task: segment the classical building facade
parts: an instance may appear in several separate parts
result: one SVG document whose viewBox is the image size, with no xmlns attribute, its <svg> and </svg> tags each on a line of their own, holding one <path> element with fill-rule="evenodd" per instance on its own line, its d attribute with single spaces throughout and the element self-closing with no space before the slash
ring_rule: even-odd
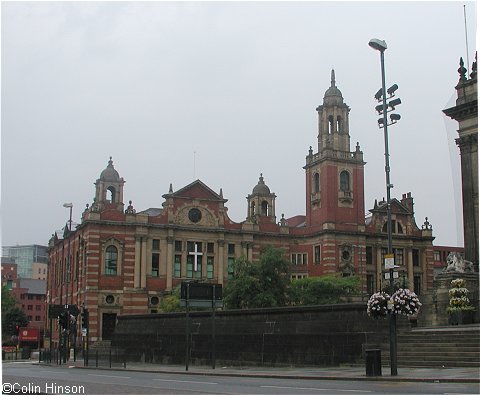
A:
<svg viewBox="0 0 480 395">
<path fill-rule="evenodd" d="M 222 190 L 216 192 L 199 180 L 174 191 L 171 185 L 160 208 L 136 211 L 131 202 L 124 204 L 124 180 L 115 168 L 111 158 L 95 183 L 95 199 L 83 212 L 80 224 L 69 233 L 67 225 L 62 233 L 53 235 L 49 243 L 48 304 L 75 304 L 89 309 L 91 341 L 110 339 L 117 315 L 159 312 L 159 301 L 184 280 L 196 280 L 224 284 L 233 276 L 233 261 L 243 255 L 250 261 L 257 260 L 263 248 L 269 245 L 283 249 L 292 263 L 292 278 L 333 274 L 360 276 L 363 294 L 372 293 L 382 288 L 383 258 L 387 251 L 386 201 L 377 201 L 366 217 L 364 197 L 364 158 L 359 143 L 351 151 L 349 115 L 350 108 L 345 103 L 332 70 L 331 85 L 325 93 L 322 105 L 318 106 L 318 132 L 316 149 L 310 148 L 306 157 L 305 168 L 306 204 L 305 213 L 291 218 L 277 217 L 275 209 L 276 196 L 267 185 L 262 173 L 247 198 L 246 219 L 238 224 L 228 217 L 226 203 Z M 432 288 L 433 268 L 432 226 L 427 221 L 420 227 L 416 225 L 413 198 L 409 192 L 400 199 L 392 199 L 393 244 L 397 265 L 410 285 L 420 294 Z"/>
<path fill-rule="evenodd" d="M 458 132 L 459 136 L 456 141 L 460 151 L 461 163 L 462 193 L 465 255 L 465 259 L 473 262 L 478 272 L 479 256 L 479 242 L 478 223 L 479 217 L 478 172 L 478 101 L 477 78 L 477 62 L 476 57 L 469 75 L 462 58 L 460 58 L 460 66 L 458 70 L 460 76 L 458 84 L 455 88 L 457 92 L 456 106 L 444 110 L 445 114 L 458 122 L 459 126 Z"/>
</svg>

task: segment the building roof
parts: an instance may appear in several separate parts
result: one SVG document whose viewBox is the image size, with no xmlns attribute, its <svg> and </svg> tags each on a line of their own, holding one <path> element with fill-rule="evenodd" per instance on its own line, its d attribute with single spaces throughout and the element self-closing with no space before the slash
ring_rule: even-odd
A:
<svg viewBox="0 0 480 395">
<path fill-rule="evenodd" d="M 32 279 L 25 279 L 21 278 L 20 280 L 19 278 L 19 288 L 24 288 L 29 289 L 27 293 L 31 294 L 44 295 L 46 294 L 46 280 Z"/>
</svg>

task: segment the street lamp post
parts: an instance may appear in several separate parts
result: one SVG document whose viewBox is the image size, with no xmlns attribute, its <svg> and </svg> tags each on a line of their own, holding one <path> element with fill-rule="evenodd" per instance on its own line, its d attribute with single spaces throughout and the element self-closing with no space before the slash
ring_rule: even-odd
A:
<svg viewBox="0 0 480 395">
<path fill-rule="evenodd" d="M 68 252 L 67 269 L 66 290 L 66 304 L 68 304 L 68 283 L 70 282 L 71 262 L 71 241 L 72 219 L 72 212 L 73 204 L 71 203 L 64 203 L 62 207 L 69 208 L 69 226 L 68 233 L 69 231 L 68 238 Z M 72 305 L 73 303 L 73 283 L 72 285 Z"/>
<path fill-rule="evenodd" d="M 67 327 L 64 331 L 63 354 L 63 362 L 66 363 L 67 355 L 66 355 L 70 348 L 69 339 L 70 341 L 70 310 L 67 308 L 69 303 L 68 299 L 69 293 L 69 286 L 71 270 L 71 241 L 72 219 L 72 213 L 73 203 L 64 203 L 62 207 L 69 208 L 68 246 L 68 250 L 67 252 L 68 256 L 67 260 L 66 293 L 66 300 L 65 309 L 68 318 L 67 323 Z M 71 302 L 73 305 L 73 281 L 72 284 L 72 293 Z"/>
<path fill-rule="evenodd" d="M 383 117 L 378 120 L 379 127 L 383 128 L 384 134 L 385 156 L 385 166 L 387 199 L 387 226 L 388 248 L 388 257 L 393 257 L 391 199 L 391 188 L 393 188 L 390 178 L 389 148 L 388 141 L 388 126 L 394 124 L 400 119 L 400 115 L 396 114 L 390 114 L 390 124 L 386 114 L 395 109 L 395 106 L 401 104 L 401 100 L 398 98 L 390 101 L 387 106 L 387 92 L 390 98 L 392 98 L 399 86 L 395 84 L 386 91 L 384 53 L 387 48 L 386 42 L 378 39 L 370 39 L 369 46 L 380 52 L 381 67 L 382 87 L 375 95 L 375 98 L 382 103 L 375 108 Z M 391 309 L 390 314 L 390 355 L 391 375 L 396 377 L 397 373 L 397 348 L 396 315 Z M 390 294 L 392 295 L 394 291 L 394 265 L 389 265 Z"/>
</svg>

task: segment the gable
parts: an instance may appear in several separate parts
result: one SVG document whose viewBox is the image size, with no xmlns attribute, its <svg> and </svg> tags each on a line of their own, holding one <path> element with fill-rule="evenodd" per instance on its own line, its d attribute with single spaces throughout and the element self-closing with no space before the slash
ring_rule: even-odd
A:
<svg viewBox="0 0 480 395">
<path fill-rule="evenodd" d="M 197 180 L 175 192 L 163 196 L 166 198 L 172 198 L 193 199 L 210 200 L 227 202 L 223 197 L 216 193 L 206 185 L 199 180 Z"/>
</svg>

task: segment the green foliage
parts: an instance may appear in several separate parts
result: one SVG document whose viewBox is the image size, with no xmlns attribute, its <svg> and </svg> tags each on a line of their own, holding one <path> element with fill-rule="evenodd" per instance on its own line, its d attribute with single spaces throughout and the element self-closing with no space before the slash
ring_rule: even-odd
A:
<svg viewBox="0 0 480 395">
<path fill-rule="evenodd" d="M 290 262 L 285 259 L 283 250 L 271 247 L 267 247 L 262 253 L 258 262 L 249 262 L 243 257 L 235 261 L 234 266 L 234 278 L 230 280 L 224 290 L 224 303 L 227 308 L 239 309 L 282 306 L 286 305 L 288 299 L 287 295 L 290 282 Z"/>
<path fill-rule="evenodd" d="M 16 303 L 16 299 L 12 293 L 6 286 L 2 286 L 1 293 L 1 304 L 2 320 L 4 316 L 4 315 L 14 307 Z"/>
<path fill-rule="evenodd" d="M 182 311 L 185 309 L 184 308 L 180 306 L 180 286 L 177 286 L 170 295 L 166 296 L 162 298 L 160 303 L 160 307 L 163 312 L 173 312 Z"/>
<path fill-rule="evenodd" d="M 295 280 L 293 280 L 290 290 L 290 304 L 299 306 L 304 305 L 334 304 L 341 303 L 343 297 L 359 292 L 360 278 L 355 276 L 345 277 L 341 277 L 333 275 L 328 275 L 321 277 L 311 277 Z"/>
<path fill-rule="evenodd" d="M 18 325 L 21 327 L 27 326 L 29 322 L 24 312 L 18 307 L 13 307 L 8 311 L 7 311 L 2 319 L 2 332 L 6 335 L 15 335 L 15 326 Z"/>
</svg>

